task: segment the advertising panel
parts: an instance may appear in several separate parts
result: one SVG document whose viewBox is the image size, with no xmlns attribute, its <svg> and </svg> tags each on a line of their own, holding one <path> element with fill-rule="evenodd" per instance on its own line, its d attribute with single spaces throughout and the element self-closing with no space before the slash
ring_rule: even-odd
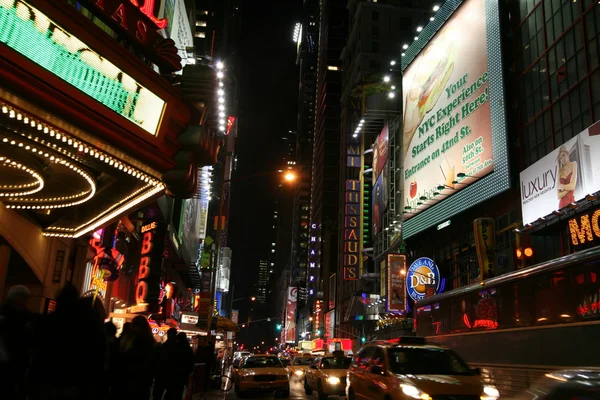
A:
<svg viewBox="0 0 600 400">
<path fill-rule="evenodd" d="M 373 233 L 380 233 L 382 229 L 382 220 L 384 208 L 384 204 L 383 202 L 384 194 L 383 177 L 381 174 L 377 180 L 376 180 L 373 188 L 372 203 Z"/>
<path fill-rule="evenodd" d="M 231 313 L 231 321 L 236 324 L 240 323 L 239 322 L 239 310 L 232 310 Z"/>
<path fill-rule="evenodd" d="M 195 263 L 198 257 L 198 250 L 200 243 L 200 232 L 201 216 L 200 199 L 193 198 L 191 199 L 183 200 L 179 229 L 178 230 L 178 240 L 182 245 L 185 250 L 186 257 L 184 258 L 186 261 Z"/>
<path fill-rule="evenodd" d="M 493 171 L 494 167 L 493 157 L 487 57 L 488 52 L 485 40 L 473 40 L 473 38 L 486 38 L 484 0 L 467 0 L 435 36 L 406 70 L 403 77 L 404 122 L 403 127 L 404 190 L 408 195 L 406 205 L 411 207 L 411 212 L 407 214 L 408 219 L 437 201 L 431 201 L 437 195 L 450 195 Z"/>
<path fill-rule="evenodd" d="M 328 307 L 330 310 L 335 308 L 336 304 L 336 298 L 337 278 L 337 274 L 331 274 L 329 280 L 329 307 Z"/>
<path fill-rule="evenodd" d="M 402 60 L 403 78 L 403 117 L 401 158 L 404 164 L 402 177 L 404 222 L 401 235 L 406 239 L 486 200 L 510 188 L 504 87 L 499 2 L 492 0 L 445 1 L 437 13 L 419 34 L 419 38 L 408 47 Z"/>
<path fill-rule="evenodd" d="M 600 122 L 597 122 L 550 153 L 520 173 L 521 199 L 524 226 L 531 223 L 584 198 L 586 195 L 594 193 L 600 190 Z"/>
<path fill-rule="evenodd" d="M 285 333 L 285 343 L 295 343 L 296 339 L 296 311 L 298 287 L 288 287 L 287 296 L 286 310 Z"/>
<path fill-rule="evenodd" d="M 24 56 L 123 117 L 142 128 L 151 135 L 156 137 L 166 103 L 156 95 L 138 83 L 134 79 L 74 36 L 51 20 L 44 14 L 24 1 L 7 2 L 0 9 L 0 42 Z"/>
<path fill-rule="evenodd" d="M 404 255 L 394 254 L 388 254 L 388 279 L 387 302 L 387 307 L 388 311 L 396 311 L 396 312 L 405 310 L 405 276 L 406 258 Z"/>
<path fill-rule="evenodd" d="M 381 132 L 378 136 L 374 144 L 373 149 L 373 181 L 380 175 L 389 156 L 389 125 L 387 119 Z"/>
<path fill-rule="evenodd" d="M 407 282 L 407 293 L 414 301 L 418 301 L 436 294 L 440 291 L 441 276 L 438 267 L 432 259 L 424 257 L 421 257 L 414 261 L 409 268 L 406 276 Z"/>
</svg>

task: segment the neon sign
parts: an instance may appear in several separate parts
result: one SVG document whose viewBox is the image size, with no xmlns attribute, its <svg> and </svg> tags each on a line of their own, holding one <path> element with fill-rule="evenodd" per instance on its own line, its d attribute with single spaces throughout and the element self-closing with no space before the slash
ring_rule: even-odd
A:
<svg viewBox="0 0 600 400">
<path fill-rule="evenodd" d="M 569 230 L 571 239 L 571 244 L 576 247 L 593 243 L 600 239 L 600 208 L 590 213 L 579 216 L 568 221 Z"/>
<path fill-rule="evenodd" d="M 141 243 L 140 258 L 135 294 L 136 302 L 138 305 L 149 304 L 149 311 L 156 312 L 159 308 L 159 304 L 164 296 L 164 292 L 161 287 L 162 259 L 164 248 L 166 229 L 166 224 L 162 223 L 152 222 L 141 227 L 142 237 Z"/>
<path fill-rule="evenodd" d="M 178 54 L 174 41 L 170 39 L 164 39 L 158 31 L 167 27 L 168 22 L 166 18 L 157 18 L 154 14 L 156 0 L 79 0 L 84 4 L 104 22 L 118 32 L 128 36 L 132 39 L 132 44 L 136 45 L 157 65 L 165 72 L 172 72 L 182 69 L 181 58 Z"/>
<path fill-rule="evenodd" d="M 345 212 L 344 225 L 344 280 L 358 280 L 361 258 L 359 253 L 360 229 L 360 195 L 361 186 L 359 180 L 346 180 Z"/>
<path fill-rule="evenodd" d="M 153 246 L 153 231 L 149 230 L 144 231 L 144 227 L 142 227 L 142 232 L 144 232 L 141 247 L 141 255 L 138 273 L 138 281 L 136 289 L 136 300 L 137 304 L 141 304 L 146 303 L 148 295 L 148 284 L 147 280 L 150 275 L 150 268 L 151 258 L 150 253 Z"/>
<path fill-rule="evenodd" d="M 152 135 L 156 136 L 166 103 L 156 95 L 141 85 L 130 76 L 103 57 L 66 30 L 55 23 L 40 11 L 21 0 L 2 2 L 0 8 L 0 42 L 14 50 L 133 123 Z"/>
</svg>

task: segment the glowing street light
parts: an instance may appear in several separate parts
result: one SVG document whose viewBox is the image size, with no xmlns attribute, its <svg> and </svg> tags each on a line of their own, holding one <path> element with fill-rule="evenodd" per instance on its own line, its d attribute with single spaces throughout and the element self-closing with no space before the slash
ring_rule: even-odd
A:
<svg viewBox="0 0 600 400">
<path fill-rule="evenodd" d="M 296 179 L 296 175 L 292 172 L 287 172 L 284 177 L 286 181 L 291 182 L 295 180 Z"/>
<path fill-rule="evenodd" d="M 383 82 L 389 82 L 391 80 L 390 76 L 388 76 L 386 75 L 383 80 L 385 81 Z"/>
</svg>

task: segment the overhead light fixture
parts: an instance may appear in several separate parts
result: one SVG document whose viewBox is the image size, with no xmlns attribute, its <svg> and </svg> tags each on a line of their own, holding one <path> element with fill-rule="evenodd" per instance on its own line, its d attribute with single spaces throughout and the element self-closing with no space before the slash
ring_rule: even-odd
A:
<svg viewBox="0 0 600 400">
<path fill-rule="evenodd" d="M 424 29 L 423 28 L 422 26 L 418 26 L 416 29 L 417 32 L 420 32 Z"/>
<path fill-rule="evenodd" d="M 389 98 L 391 99 L 395 97 L 395 93 L 393 92 L 389 92 L 388 95 Z"/>
<path fill-rule="evenodd" d="M 221 62 L 219 62 L 215 65 L 218 67 L 216 68 L 220 70 L 224 68 L 224 64 Z"/>
<path fill-rule="evenodd" d="M 395 59 L 394 61 L 393 59 L 391 62 L 390 60 L 390 65 L 394 66 L 396 63 Z"/>
<path fill-rule="evenodd" d="M 415 36 L 414 39 L 416 42 L 418 40 L 418 36 Z"/>
<path fill-rule="evenodd" d="M 404 49 L 408 49 L 409 45 L 408 47 L 408 44 L 404 44 L 402 48 Z"/>
<path fill-rule="evenodd" d="M 354 138 L 358 137 L 358 135 L 359 134 L 355 133 L 352 135 Z"/>
<path fill-rule="evenodd" d="M 389 82 L 391 80 L 390 76 L 386 75 L 385 77 L 384 75 L 384 79 L 383 77 L 384 82 Z"/>
<path fill-rule="evenodd" d="M 435 19 L 436 18 L 432 17 L 431 16 L 430 21 L 434 21 Z"/>
<path fill-rule="evenodd" d="M 401 56 L 404 57 L 405 55 L 405 53 L 401 53 Z"/>
<path fill-rule="evenodd" d="M 436 12 L 440 9 L 439 5 L 434 5 L 433 7 L 433 11 Z"/>
</svg>

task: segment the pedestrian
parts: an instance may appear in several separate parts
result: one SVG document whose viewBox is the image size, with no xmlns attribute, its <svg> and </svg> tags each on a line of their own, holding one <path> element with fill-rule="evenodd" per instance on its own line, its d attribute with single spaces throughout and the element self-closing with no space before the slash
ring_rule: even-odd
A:
<svg viewBox="0 0 600 400">
<path fill-rule="evenodd" d="M 106 381 L 107 387 L 107 395 L 108 399 L 116 399 L 118 391 L 119 383 L 121 379 L 121 375 L 119 366 L 120 362 L 120 358 L 119 339 L 116 337 L 117 329 L 113 322 L 109 321 L 104 324 L 104 330 L 107 338 L 108 354 L 107 377 Z"/>
<path fill-rule="evenodd" d="M 147 320 L 144 316 L 137 316 L 132 320 L 131 331 L 122 337 L 120 347 L 122 361 L 124 384 L 119 398 L 130 400 L 149 400 L 155 370 L 156 346 L 156 342 L 152 334 L 151 328 Z"/>
<path fill-rule="evenodd" d="M 187 339 L 187 335 L 183 332 L 177 333 L 176 345 L 177 363 L 174 365 L 175 371 L 174 379 L 167 384 L 167 395 L 165 396 L 165 400 L 181 400 L 186 386 L 194 367 L 194 358 L 193 351 Z"/>
<path fill-rule="evenodd" d="M 32 339 L 31 319 L 33 315 L 26 309 L 30 296 L 29 288 L 21 285 L 10 287 L 6 301 L 0 309 L 0 398 L 15 399 L 24 399 L 26 395 L 25 377 L 30 364 L 30 354 Z"/>
<path fill-rule="evenodd" d="M 155 378 L 153 392 L 153 400 L 162 400 L 165 391 L 171 381 L 175 379 L 175 370 L 177 362 L 178 362 L 176 341 L 177 331 L 174 327 L 167 330 L 167 340 L 158 346 L 157 354 Z"/>
<path fill-rule="evenodd" d="M 102 323 L 106 315 L 100 300 L 90 297 L 80 298 L 77 289 L 68 282 L 56 298 L 56 311 L 44 317 L 34 328 L 35 337 L 34 341 L 35 345 L 29 384 L 31 391 L 30 400 L 99 400 L 105 397 L 105 387 L 107 356 L 107 344 Z"/>
</svg>

